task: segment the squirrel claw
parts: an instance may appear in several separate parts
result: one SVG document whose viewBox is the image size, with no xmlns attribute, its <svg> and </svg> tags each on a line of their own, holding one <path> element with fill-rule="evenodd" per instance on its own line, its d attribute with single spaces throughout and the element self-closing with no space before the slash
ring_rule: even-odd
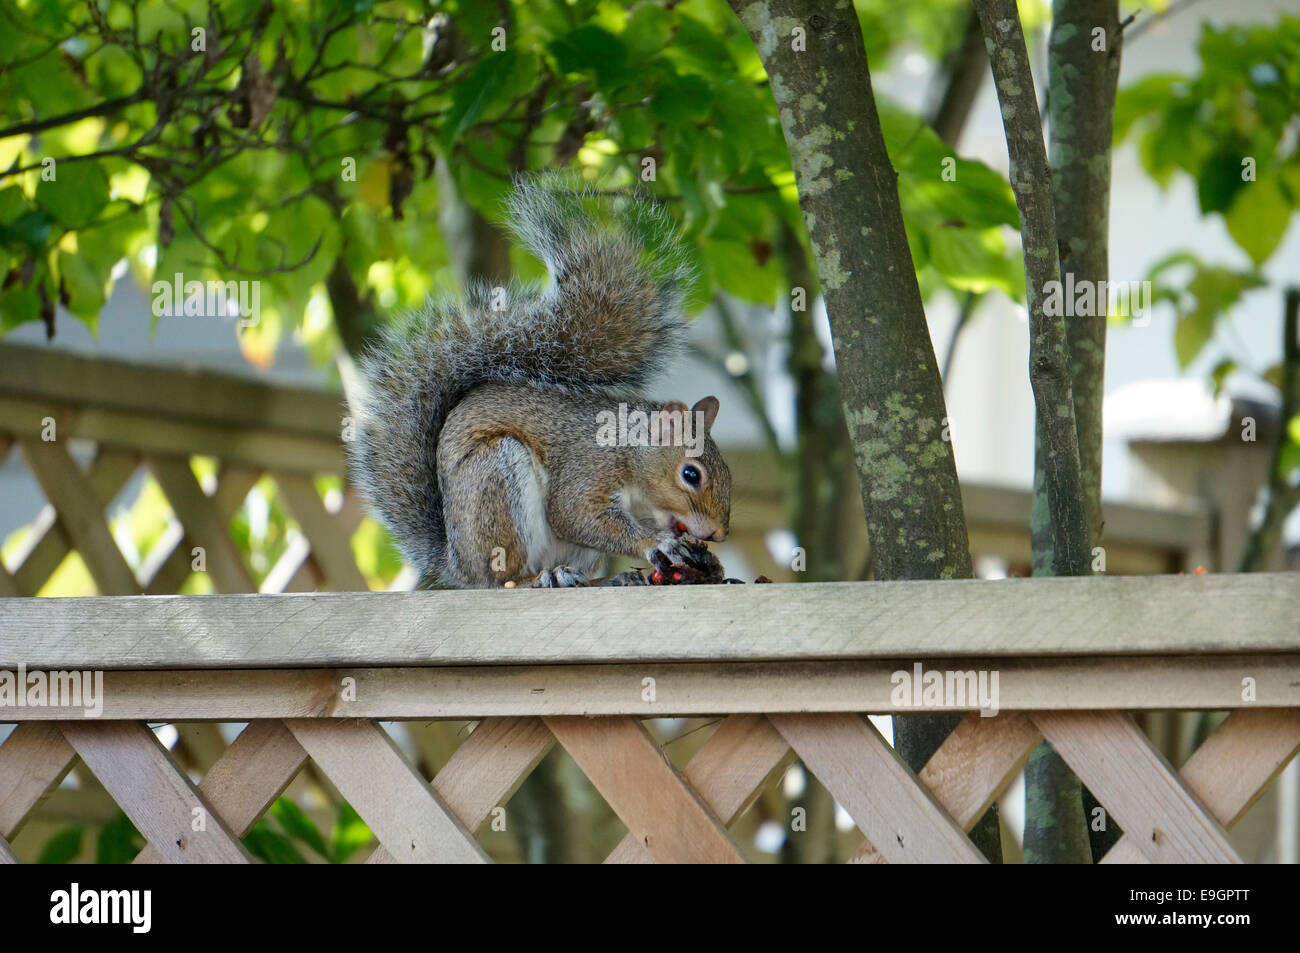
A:
<svg viewBox="0 0 1300 953">
<path fill-rule="evenodd" d="M 559 566 L 539 573 L 528 588 L 563 588 L 584 586 L 587 582 L 587 577 L 567 566 Z"/>
</svg>

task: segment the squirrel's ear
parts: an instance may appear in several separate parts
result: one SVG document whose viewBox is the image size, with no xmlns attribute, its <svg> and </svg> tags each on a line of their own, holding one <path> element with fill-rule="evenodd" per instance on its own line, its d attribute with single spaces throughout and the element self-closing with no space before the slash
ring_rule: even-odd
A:
<svg viewBox="0 0 1300 953">
<path fill-rule="evenodd" d="M 706 396 L 697 402 L 692 409 L 695 412 L 704 412 L 704 428 L 706 432 L 711 431 L 714 422 L 717 416 L 720 407 L 718 399 L 714 396 Z"/>
<path fill-rule="evenodd" d="M 680 401 L 672 401 L 665 404 L 658 416 L 659 437 L 659 446 L 667 447 L 681 444 L 681 431 L 682 421 L 687 411 L 686 405 Z M 675 412 L 679 416 L 675 418 L 671 417 Z"/>
</svg>

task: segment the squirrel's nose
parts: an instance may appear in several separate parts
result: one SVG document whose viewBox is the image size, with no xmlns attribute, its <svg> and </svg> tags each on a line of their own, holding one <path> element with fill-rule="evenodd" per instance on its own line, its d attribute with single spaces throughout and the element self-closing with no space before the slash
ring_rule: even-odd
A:
<svg viewBox="0 0 1300 953">
<path fill-rule="evenodd" d="M 710 538 L 712 541 L 721 542 L 726 539 L 727 533 L 725 529 L 719 529 L 714 532 Z"/>
</svg>

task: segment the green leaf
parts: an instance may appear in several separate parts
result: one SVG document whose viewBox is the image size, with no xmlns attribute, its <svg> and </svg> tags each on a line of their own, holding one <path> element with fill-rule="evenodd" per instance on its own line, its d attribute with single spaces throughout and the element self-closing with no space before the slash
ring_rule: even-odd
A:
<svg viewBox="0 0 1300 953">
<path fill-rule="evenodd" d="M 652 114 L 662 121 L 671 123 L 700 120 L 707 115 L 712 97 L 712 90 L 707 82 L 698 75 L 689 74 L 675 77 L 663 85 L 655 95 L 650 106 Z"/>
<path fill-rule="evenodd" d="M 53 220 L 43 211 L 34 209 L 23 213 L 10 222 L 0 222 L 0 243 L 17 250 L 38 254 L 45 250 Z"/>
<path fill-rule="evenodd" d="M 1211 373 L 1211 378 L 1213 386 L 1213 392 L 1216 397 L 1220 395 L 1227 378 L 1231 374 L 1237 370 L 1236 362 L 1226 359 L 1219 362 L 1213 369 Z"/>
<path fill-rule="evenodd" d="M 1000 175 L 979 162 L 956 159 L 953 168 L 955 178 L 951 181 L 943 180 L 938 165 L 932 174 L 920 181 L 916 175 L 909 176 L 909 182 L 915 199 L 923 202 L 935 211 L 940 221 L 955 221 L 977 230 L 1006 224 L 1019 229 L 1019 216 L 1013 193 L 1009 185 Z"/>
<path fill-rule="evenodd" d="M 1238 302 L 1244 292 L 1266 284 L 1263 278 L 1259 273 L 1240 272 L 1221 266 L 1201 266 L 1188 283 L 1188 291 L 1197 297 L 1197 311 L 1206 311 L 1214 318 L 1225 313 Z"/>
<path fill-rule="evenodd" d="M 1279 459 L 1278 472 L 1281 478 L 1289 480 L 1292 474 L 1300 469 L 1300 439 L 1293 431 L 1291 440 L 1284 445 Z M 1293 424 L 1300 418 L 1295 418 Z"/>
<path fill-rule="evenodd" d="M 1185 368 L 1197 357 L 1211 337 L 1214 329 L 1214 313 L 1199 310 L 1179 317 L 1175 330 L 1175 351 L 1180 368 Z"/>
<path fill-rule="evenodd" d="M 1241 189 L 1224 215 L 1226 227 L 1232 237 L 1257 266 L 1263 264 L 1278 247 L 1289 225 L 1292 209 L 1274 176 L 1265 175 Z"/>
<path fill-rule="evenodd" d="M 770 253 L 761 268 L 758 263 L 754 249 L 740 241 L 720 240 L 710 240 L 705 243 L 705 255 L 716 281 L 726 292 L 740 299 L 771 305 L 784 288 L 784 277 L 780 271 L 778 257 Z"/>
<path fill-rule="evenodd" d="M 719 38 L 717 30 L 691 16 L 678 12 L 678 30 L 667 52 L 677 62 L 702 71 L 709 76 L 716 75 L 720 67 L 729 66 L 733 58 L 725 42 Z M 730 16 L 724 5 L 721 9 Z M 747 43 L 747 48 L 752 48 L 752 44 Z"/>
<path fill-rule="evenodd" d="M 344 863 L 358 849 L 371 842 L 373 834 L 364 821 L 348 803 L 344 802 L 340 805 L 337 819 L 332 832 L 332 851 L 329 856 L 332 863 Z"/>
<path fill-rule="evenodd" d="M 487 109 L 497 103 L 503 91 L 509 88 L 517 57 L 513 48 L 489 54 L 485 59 L 471 68 L 467 76 L 456 85 L 452 95 L 452 102 L 444 118 L 440 137 L 444 148 L 449 148 L 464 131 L 477 122 Z"/>
<path fill-rule="evenodd" d="M 1202 214 L 1214 212 L 1226 212 L 1249 183 L 1243 181 L 1241 160 L 1248 152 L 1248 148 L 1243 145 L 1232 143 L 1220 147 L 1210 154 L 1201 165 L 1197 177 L 1198 197 Z"/>
<path fill-rule="evenodd" d="M 95 330 L 100 312 L 106 301 L 111 268 L 102 268 L 83 255 L 69 253 L 61 249 L 58 253 L 58 265 L 62 289 L 65 295 L 65 306 L 91 329 Z"/>
<path fill-rule="evenodd" d="M 41 302 L 38 289 L 38 280 L 25 287 L 18 283 L 0 294 L 0 334 L 25 323 L 41 320 Z"/>
<path fill-rule="evenodd" d="M 641 4 L 630 13 L 624 26 L 622 37 L 633 60 L 646 60 L 658 55 L 668 46 L 672 38 L 673 15 L 657 4 Z"/>
<path fill-rule="evenodd" d="M 243 840 L 243 844 L 251 854 L 269 864 L 307 864 L 306 859 L 290 839 L 272 828 L 266 820 L 262 819 L 256 823 Z"/>
<path fill-rule="evenodd" d="M 63 829 L 51 837 L 42 848 L 36 862 L 40 864 L 66 864 L 71 862 L 78 854 L 81 848 L 81 841 L 84 829 L 80 824 Z"/>
<path fill-rule="evenodd" d="M 712 119 L 721 136 L 721 148 L 730 155 L 737 172 L 745 172 L 760 148 L 775 146 L 784 147 L 779 127 L 768 109 L 768 100 L 761 99 L 749 85 L 733 79 L 716 84 L 713 89 Z"/>
<path fill-rule="evenodd" d="M 36 190 L 35 199 L 38 205 L 69 229 L 77 229 L 93 221 L 109 200 L 108 180 L 103 170 L 97 162 L 65 162 L 55 168 L 55 180 L 40 180 Z"/>
<path fill-rule="evenodd" d="M 1024 297 L 1023 270 L 1019 261 L 1008 253 L 1001 232 L 995 228 L 980 230 L 956 227 L 938 227 L 929 232 L 929 262 L 954 288 L 965 291 L 982 292 L 992 289 L 1000 290 L 1015 301 Z"/>
<path fill-rule="evenodd" d="M 563 73 L 594 73 L 599 83 L 605 86 L 614 85 L 629 76 L 628 66 L 629 52 L 627 46 L 622 39 L 604 28 L 593 24 L 588 24 L 574 30 L 552 42 L 550 49 Z"/>
<path fill-rule="evenodd" d="M 1114 140 L 1117 144 L 1126 137 L 1137 120 L 1167 108 L 1182 93 L 1186 94 L 1187 82 L 1185 77 L 1177 73 L 1159 73 L 1145 76 L 1137 82 L 1121 90 L 1117 96 L 1114 115 Z"/>
<path fill-rule="evenodd" d="M 145 845 L 145 841 L 124 812 L 120 812 L 102 827 L 96 842 L 96 864 L 124 864 L 132 862 Z"/>
<path fill-rule="evenodd" d="M 280 797 L 271 806 L 270 813 L 284 828 L 289 835 L 301 841 L 325 859 L 329 856 L 324 840 L 316 826 L 306 814 L 289 798 Z"/>
</svg>

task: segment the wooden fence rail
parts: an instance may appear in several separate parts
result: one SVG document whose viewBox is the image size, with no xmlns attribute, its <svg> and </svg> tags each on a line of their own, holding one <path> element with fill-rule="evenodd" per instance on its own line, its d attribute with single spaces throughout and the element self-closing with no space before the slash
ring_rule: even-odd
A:
<svg viewBox="0 0 1300 953">
<path fill-rule="evenodd" d="M 39 704 L 15 705 L 14 681 L 0 720 L 20 723 L 0 749 L 0 838 L 7 838 L 79 758 L 150 842 L 140 861 L 237 861 L 249 859 L 239 840 L 309 761 L 362 816 L 380 841 L 370 861 L 482 861 L 487 856 L 474 833 L 558 741 L 629 829 L 609 861 L 736 862 L 744 855 L 727 828 L 796 756 L 850 814 L 865 839 L 855 862 L 979 862 L 966 833 L 1045 737 L 1059 751 L 1125 832 L 1107 862 L 1233 862 L 1239 860 L 1226 832 L 1300 748 L 1300 585 L 1293 575 L 723 587 L 603 591 L 284 595 L 0 600 L 0 670 L 102 672 L 102 709 L 88 715 L 86 698 L 48 695 Z M 1226 708 L 1232 712 L 1178 772 L 1156 750 L 1127 710 L 1146 708 Z M 146 723 L 210 719 L 250 723 L 197 784 L 174 764 Z M 971 712 L 918 776 L 911 773 L 863 713 Z M 470 718 L 478 725 L 431 780 L 417 770 L 379 722 Z M 641 719 L 706 713 L 724 717 L 687 765 L 674 767 Z M 191 829 L 196 812 L 213 819 L 201 833 Z"/>
</svg>

